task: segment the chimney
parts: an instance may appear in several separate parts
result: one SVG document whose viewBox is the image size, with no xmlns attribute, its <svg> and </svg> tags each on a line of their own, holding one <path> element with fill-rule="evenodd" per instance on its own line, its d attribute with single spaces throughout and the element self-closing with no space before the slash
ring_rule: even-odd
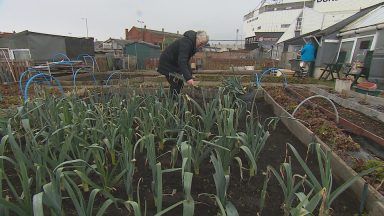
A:
<svg viewBox="0 0 384 216">
<path fill-rule="evenodd" d="M 162 32 L 164 32 L 164 28 L 162 28 Z"/>
<path fill-rule="evenodd" d="M 127 29 L 125 29 L 125 39 L 128 40 L 129 36 L 129 30 Z"/>
<path fill-rule="evenodd" d="M 142 41 L 145 41 L 145 37 L 146 25 L 144 25 L 144 29 L 142 31 Z"/>
<path fill-rule="evenodd" d="M 179 30 L 177 30 L 177 34 L 179 34 Z"/>
</svg>

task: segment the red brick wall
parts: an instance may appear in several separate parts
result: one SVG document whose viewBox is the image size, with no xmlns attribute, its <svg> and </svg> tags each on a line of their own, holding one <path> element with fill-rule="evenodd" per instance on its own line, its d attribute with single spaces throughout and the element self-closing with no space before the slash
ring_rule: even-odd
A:
<svg viewBox="0 0 384 216">
<path fill-rule="evenodd" d="M 144 36 L 143 34 L 140 30 L 135 27 L 133 27 L 128 31 L 126 28 L 126 39 L 128 40 L 139 41 L 143 41 L 149 43 L 158 45 L 161 43 L 163 43 L 164 36 L 158 34 L 154 34 L 147 30 L 144 30 Z"/>
</svg>

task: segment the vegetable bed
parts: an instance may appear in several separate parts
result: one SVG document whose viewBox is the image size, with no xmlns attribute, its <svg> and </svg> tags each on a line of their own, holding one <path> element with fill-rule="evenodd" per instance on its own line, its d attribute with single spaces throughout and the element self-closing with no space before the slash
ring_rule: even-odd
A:
<svg viewBox="0 0 384 216">
<path fill-rule="evenodd" d="M 131 91 L 124 94 L 94 93 L 80 99 L 76 96 L 35 98 L 17 109 L 17 114 L 8 120 L 0 145 L 0 215 L 192 215 L 304 215 L 309 214 L 332 215 L 352 215 L 358 212 L 359 202 L 350 197 L 348 192 L 342 193 L 357 177 L 345 182 L 335 183 L 329 163 L 328 153 L 321 150 L 316 143 L 308 150 L 273 115 L 271 107 L 263 101 L 256 100 L 252 92 L 245 92 L 238 79 L 225 80 L 215 98 L 206 98 L 204 93 L 193 98 L 186 94 L 171 98 L 161 89 L 155 94 L 138 95 Z M 370 169 L 362 175 L 374 171 Z"/>
</svg>

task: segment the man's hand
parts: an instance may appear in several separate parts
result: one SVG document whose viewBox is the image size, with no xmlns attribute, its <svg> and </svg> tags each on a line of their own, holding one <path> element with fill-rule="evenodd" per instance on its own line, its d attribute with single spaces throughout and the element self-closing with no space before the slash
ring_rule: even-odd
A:
<svg viewBox="0 0 384 216">
<path fill-rule="evenodd" d="M 197 85 L 197 82 L 192 79 L 191 79 L 187 81 L 187 84 L 193 86 Z"/>
</svg>

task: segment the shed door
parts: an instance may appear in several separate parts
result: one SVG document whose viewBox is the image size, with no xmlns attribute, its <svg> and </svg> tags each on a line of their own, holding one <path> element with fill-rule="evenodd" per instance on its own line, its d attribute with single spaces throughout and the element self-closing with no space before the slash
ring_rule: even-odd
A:
<svg viewBox="0 0 384 216">
<path fill-rule="evenodd" d="M 368 37 L 360 38 L 357 39 L 355 49 L 353 55 L 353 60 L 363 62 L 367 51 L 371 50 L 374 37 L 372 36 Z"/>
</svg>

